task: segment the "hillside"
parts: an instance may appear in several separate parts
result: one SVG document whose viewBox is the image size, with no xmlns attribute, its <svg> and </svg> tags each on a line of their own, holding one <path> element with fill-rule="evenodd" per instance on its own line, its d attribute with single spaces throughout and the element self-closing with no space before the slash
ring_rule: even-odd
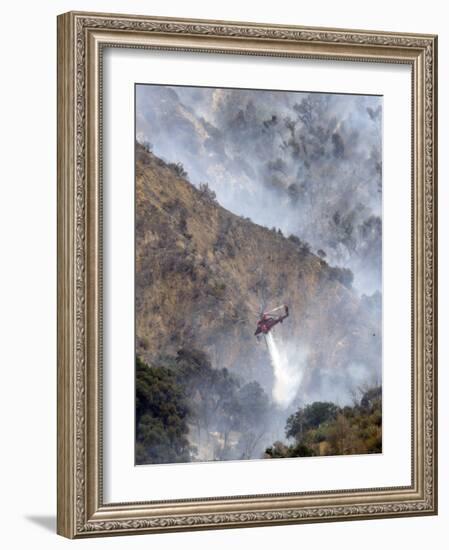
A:
<svg viewBox="0 0 449 550">
<path fill-rule="evenodd" d="M 206 185 L 200 190 L 190 184 L 180 165 L 169 165 L 137 144 L 136 161 L 136 354 L 149 364 L 160 355 L 171 355 L 186 344 L 208 352 L 214 368 L 225 368 L 247 380 L 258 380 L 266 390 L 271 391 L 273 375 L 265 345 L 253 336 L 262 300 L 268 309 L 286 303 L 290 308 L 290 316 L 276 331 L 292 358 L 302 370 L 301 399 L 329 398 L 349 381 L 362 384 L 365 378 L 381 375 L 380 295 L 359 298 L 350 287 L 350 273 L 330 266 L 297 237 L 288 238 L 276 230 L 266 228 L 233 214 L 220 206 Z"/>
</svg>

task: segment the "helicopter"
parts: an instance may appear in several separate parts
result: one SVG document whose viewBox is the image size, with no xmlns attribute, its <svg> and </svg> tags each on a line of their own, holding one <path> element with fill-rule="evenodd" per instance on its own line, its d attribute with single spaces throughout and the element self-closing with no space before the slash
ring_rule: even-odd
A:
<svg viewBox="0 0 449 550">
<path fill-rule="evenodd" d="M 268 334 L 269 332 L 276 324 L 281 323 L 289 316 L 289 310 L 288 306 L 284 304 L 272 310 L 261 313 L 254 336 L 258 336 L 260 334 Z M 275 314 L 275 312 L 282 311 L 280 310 L 284 310 L 284 314 Z"/>
</svg>

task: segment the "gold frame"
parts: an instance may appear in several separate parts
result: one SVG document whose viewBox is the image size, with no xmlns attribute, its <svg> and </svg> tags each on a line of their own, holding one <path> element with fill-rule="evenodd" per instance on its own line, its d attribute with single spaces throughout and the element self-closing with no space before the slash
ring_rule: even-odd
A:
<svg viewBox="0 0 449 550">
<path fill-rule="evenodd" d="M 430 35 L 330 29 L 246 23 L 72 12 L 58 16 L 58 494 L 57 532 L 69 538 L 96 536 L 343 520 L 437 514 L 437 378 L 437 286 L 436 178 L 437 36 Z M 101 88 L 102 49 L 107 46 L 278 56 L 408 64 L 412 69 L 412 278 L 413 282 L 412 309 L 412 485 L 404 487 L 200 499 L 135 503 L 104 504 L 102 496 L 102 418 L 101 231 Z"/>
</svg>

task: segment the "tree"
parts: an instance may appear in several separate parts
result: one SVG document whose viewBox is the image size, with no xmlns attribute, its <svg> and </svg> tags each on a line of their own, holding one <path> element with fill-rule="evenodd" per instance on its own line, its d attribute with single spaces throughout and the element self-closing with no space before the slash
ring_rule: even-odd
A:
<svg viewBox="0 0 449 550">
<path fill-rule="evenodd" d="M 373 411 L 381 406 L 382 393 L 382 389 L 380 386 L 366 390 L 362 397 L 360 402 L 360 406 L 364 409 L 368 411 Z"/>
<path fill-rule="evenodd" d="M 176 163 L 168 163 L 167 166 L 178 176 L 183 178 L 187 178 L 188 174 L 183 165 L 180 161 Z"/>
<path fill-rule="evenodd" d="M 238 447 L 241 454 L 241 459 L 250 458 L 254 455 L 254 452 L 267 430 L 268 419 L 270 408 L 268 396 L 258 382 L 253 381 L 247 383 L 239 389 L 237 396 L 239 416 L 239 422 L 238 426 L 241 433 L 239 440 Z"/>
<path fill-rule="evenodd" d="M 288 238 L 290 241 L 299 246 L 302 244 L 301 240 L 296 235 L 292 234 L 290 234 Z"/>
<path fill-rule="evenodd" d="M 236 378 L 226 369 L 216 369 L 212 368 L 209 358 L 203 351 L 193 348 L 184 347 L 177 352 L 176 363 L 178 380 L 183 384 L 187 395 L 191 396 L 190 401 L 195 404 L 192 408 L 192 419 L 196 425 L 200 440 L 204 431 L 207 441 L 209 441 L 211 432 L 216 431 L 220 433 L 223 439 L 222 449 L 217 449 L 218 458 L 224 458 L 227 452 L 229 432 L 237 428 L 239 413 L 239 404 L 236 398 L 236 394 L 239 384 Z"/>
<path fill-rule="evenodd" d="M 296 440 L 291 446 L 278 441 L 265 450 L 265 458 L 278 458 L 323 455 L 344 455 L 382 452 L 382 390 L 380 386 L 365 389 L 360 400 L 355 402 L 353 406 L 346 406 L 342 408 L 332 403 L 326 402 L 316 402 L 299 409 L 296 413 L 289 417 L 286 424 L 286 435 Z"/>
<path fill-rule="evenodd" d="M 352 271 L 349 268 L 331 267 L 329 269 L 329 276 L 330 280 L 335 280 L 339 282 L 347 288 L 351 288 L 354 278 Z"/>
<path fill-rule="evenodd" d="M 203 182 L 199 184 L 199 191 L 202 197 L 204 197 L 207 201 L 212 202 L 216 202 L 216 193 L 212 190 L 207 182 Z"/>
<path fill-rule="evenodd" d="M 187 437 L 188 431 L 187 419 L 189 412 L 189 407 L 183 391 L 177 382 L 174 373 L 162 366 L 148 366 L 137 357 L 136 362 L 136 459 L 139 464 L 150 463 L 183 462 L 190 460 L 191 448 Z"/>
<path fill-rule="evenodd" d="M 202 351 L 194 348 L 183 347 L 177 353 L 175 370 L 178 382 L 185 388 L 185 394 L 189 396 L 191 416 L 190 420 L 195 423 L 199 441 L 210 445 L 214 442 L 214 459 L 245 458 L 252 458 L 267 428 L 270 402 L 268 397 L 258 382 L 252 381 L 244 384 L 227 369 L 216 369 L 212 368 L 208 355 Z"/>
<path fill-rule="evenodd" d="M 286 428 L 286 436 L 296 439 L 299 443 L 301 441 L 305 432 L 311 429 L 316 428 L 323 423 L 336 418 L 339 408 L 335 404 L 328 402 L 315 402 L 305 407 L 301 408 L 287 419 Z"/>
</svg>

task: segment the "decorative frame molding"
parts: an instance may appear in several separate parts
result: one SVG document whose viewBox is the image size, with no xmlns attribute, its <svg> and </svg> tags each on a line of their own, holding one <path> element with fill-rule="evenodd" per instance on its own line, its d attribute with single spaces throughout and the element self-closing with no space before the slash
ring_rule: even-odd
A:
<svg viewBox="0 0 449 550">
<path fill-rule="evenodd" d="M 91 536 L 185 530 L 437 514 L 437 264 L 436 174 L 437 158 L 437 36 L 429 35 L 313 28 L 245 23 L 70 12 L 58 17 L 58 512 L 57 529 L 59 534 L 72 538 Z M 412 269 L 413 280 L 412 335 L 413 378 L 412 397 L 412 485 L 404 487 L 200 499 L 139 503 L 104 504 L 102 496 L 102 321 L 101 222 L 102 192 L 101 125 L 102 50 L 105 46 L 162 49 L 224 53 L 409 64 L 412 69 L 413 234 Z"/>
</svg>

